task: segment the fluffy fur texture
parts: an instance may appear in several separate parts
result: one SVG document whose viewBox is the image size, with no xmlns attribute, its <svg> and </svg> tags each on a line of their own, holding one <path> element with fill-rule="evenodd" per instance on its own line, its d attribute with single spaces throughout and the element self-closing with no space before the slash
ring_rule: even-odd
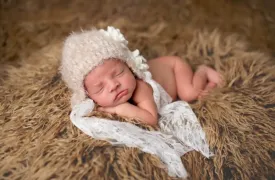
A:
<svg viewBox="0 0 275 180">
<path fill-rule="evenodd" d="M 187 60 L 194 68 L 200 64 L 208 64 L 215 68 L 225 76 L 225 86 L 214 90 L 210 95 L 203 100 L 195 102 L 192 106 L 204 129 L 209 140 L 210 147 L 214 149 L 216 155 L 210 159 L 206 159 L 198 152 L 191 152 L 182 157 L 191 179 L 272 179 L 275 175 L 274 153 L 275 149 L 275 95 L 275 58 L 264 52 L 275 48 L 274 11 L 270 4 L 264 4 L 265 1 L 251 1 L 246 3 L 212 0 L 202 1 L 182 1 L 182 4 L 168 3 L 158 1 L 147 4 L 140 1 L 128 1 L 118 4 L 109 1 L 102 5 L 96 0 L 92 7 L 90 3 L 76 4 L 70 1 L 55 3 L 48 1 L 46 6 L 35 1 L 21 2 L 7 1 L 2 12 L 1 47 L 0 88 L 0 173 L 1 179 L 141 179 L 170 179 L 157 158 L 133 148 L 113 147 L 105 142 L 92 139 L 79 131 L 69 120 L 70 104 L 70 93 L 61 79 L 58 70 L 64 38 L 73 30 L 79 30 L 79 26 L 87 28 L 94 26 L 105 27 L 111 24 L 118 27 L 126 35 L 131 47 L 138 47 L 147 59 L 162 55 L 178 55 Z M 237 32 L 248 39 L 248 45 L 238 36 L 227 36 L 227 32 Z M 94 112 L 96 115 L 125 121 L 129 119 Z M 201 27 L 208 27 L 210 33 L 202 31 L 192 33 Z M 210 30 L 218 25 L 223 33 Z M 68 7 L 62 11 L 63 3 Z M 103 6 L 105 11 L 97 11 Z M 262 51 L 256 51 L 255 46 Z M 146 7 L 151 7 L 150 12 Z"/>
</svg>

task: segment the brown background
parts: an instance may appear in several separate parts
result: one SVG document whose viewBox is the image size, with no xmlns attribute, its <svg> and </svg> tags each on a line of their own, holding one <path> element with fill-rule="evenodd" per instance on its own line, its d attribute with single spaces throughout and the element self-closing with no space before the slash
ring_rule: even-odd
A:
<svg viewBox="0 0 275 180">
<path fill-rule="evenodd" d="M 113 147 L 104 142 L 95 140 L 83 134 L 71 124 L 68 115 L 70 111 L 70 93 L 61 80 L 57 70 L 63 40 L 70 32 L 93 27 L 104 28 L 109 25 L 120 28 L 129 41 L 131 49 L 138 48 L 147 59 L 163 55 L 178 55 L 187 60 L 194 68 L 199 64 L 205 63 L 211 65 L 224 75 L 226 86 L 216 90 L 204 100 L 191 104 L 200 121 L 208 137 L 210 146 L 215 151 L 216 157 L 209 159 L 205 158 L 196 152 L 189 153 L 182 158 L 186 168 L 192 179 L 270 179 L 274 176 L 275 127 L 274 123 L 275 111 L 275 73 L 274 69 L 275 29 L 275 1 L 263 0 L 174 0 L 169 1 L 125 0 L 50 0 L 46 1 L 30 0 L 1 0 L 0 28 L 0 128 L 0 179 L 169 179 L 158 158 L 133 148 Z M 209 33 L 202 34 L 204 30 Z M 226 36 L 236 34 L 239 36 Z M 219 30 L 211 33 L 215 29 Z"/>
</svg>

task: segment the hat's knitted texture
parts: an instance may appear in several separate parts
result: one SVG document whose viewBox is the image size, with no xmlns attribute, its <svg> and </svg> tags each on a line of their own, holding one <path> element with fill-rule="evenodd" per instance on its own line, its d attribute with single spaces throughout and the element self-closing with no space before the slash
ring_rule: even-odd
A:
<svg viewBox="0 0 275 180">
<path fill-rule="evenodd" d="M 84 79 L 86 75 L 96 67 L 104 62 L 104 60 L 113 58 L 118 59 L 126 63 L 132 70 L 137 77 L 144 79 L 144 74 L 142 68 L 140 68 L 140 64 L 145 61 L 143 57 L 139 55 L 139 51 L 131 52 L 127 46 L 127 42 L 124 38 L 120 31 L 111 27 L 108 27 L 108 31 L 93 29 L 89 31 L 83 31 L 78 33 L 74 33 L 69 36 L 65 41 L 63 50 L 62 59 L 60 70 L 63 79 L 73 94 L 71 100 L 71 105 L 73 106 L 80 103 L 82 101 L 87 97 L 85 92 L 84 85 Z"/>
</svg>

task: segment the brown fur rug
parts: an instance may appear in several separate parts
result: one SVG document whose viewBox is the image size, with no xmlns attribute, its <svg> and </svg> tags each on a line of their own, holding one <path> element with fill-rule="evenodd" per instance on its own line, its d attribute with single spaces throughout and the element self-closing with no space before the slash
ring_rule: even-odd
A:
<svg viewBox="0 0 275 180">
<path fill-rule="evenodd" d="M 275 70 L 275 59 L 271 54 L 275 48 L 275 23 L 274 4 L 270 1 L 234 1 L 216 0 L 202 1 L 196 0 L 176 1 L 103 1 L 46 1 L 31 1 L 10 0 L 1 2 L 1 37 L 0 98 L 0 179 L 140 179 L 171 179 L 158 158 L 134 148 L 114 147 L 103 141 L 95 140 L 80 132 L 69 120 L 70 106 L 70 93 L 63 83 L 57 70 L 59 65 L 62 42 L 69 32 L 92 27 L 104 27 L 111 25 L 120 28 L 129 41 L 131 49 L 138 48 L 147 59 L 163 55 L 177 55 L 188 61 L 195 69 L 198 64 L 208 64 L 222 73 L 225 79 L 225 86 L 214 90 L 210 95 L 191 105 L 206 133 L 210 146 L 215 151 L 215 156 L 209 159 L 194 151 L 184 155 L 182 159 L 191 179 L 272 179 L 275 175 Z M 97 113 L 96 115 L 111 118 L 117 117 Z"/>
</svg>

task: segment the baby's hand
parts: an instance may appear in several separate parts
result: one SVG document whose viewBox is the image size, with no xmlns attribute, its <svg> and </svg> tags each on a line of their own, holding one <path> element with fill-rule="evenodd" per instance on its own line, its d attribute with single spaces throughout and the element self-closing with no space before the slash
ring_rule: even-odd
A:
<svg viewBox="0 0 275 180">
<path fill-rule="evenodd" d="M 110 113 L 114 113 L 119 115 L 123 117 L 132 118 L 137 120 L 141 122 L 142 123 L 152 125 L 157 125 L 157 117 L 152 115 L 151 112 L 146 110 L 139 107 L 126 102 L 126 103 L 121 104 L 114 107 L 100 107 L 99 110 L 102 111 Z M 145 102 L 145 105 L 142 106 L 148 107 L 148 102 Z"/>
<path fill-rule="evenodd" d="M 113 107 L 99 107 L 98 110 L 101 111 L 110 113 L 121 114 L 121 112 L 125 111 L 126 106 L 129 106 L 127 105 L 131 103 L 125 102 L 127 103 L 123 103 Z"/>
<path fill-rule="evenodd" d="M 114 107 L 99 107 L 98 110 L 104 112 L 112 113 L 116 113 L 116 106 Z"/>
</svg>

